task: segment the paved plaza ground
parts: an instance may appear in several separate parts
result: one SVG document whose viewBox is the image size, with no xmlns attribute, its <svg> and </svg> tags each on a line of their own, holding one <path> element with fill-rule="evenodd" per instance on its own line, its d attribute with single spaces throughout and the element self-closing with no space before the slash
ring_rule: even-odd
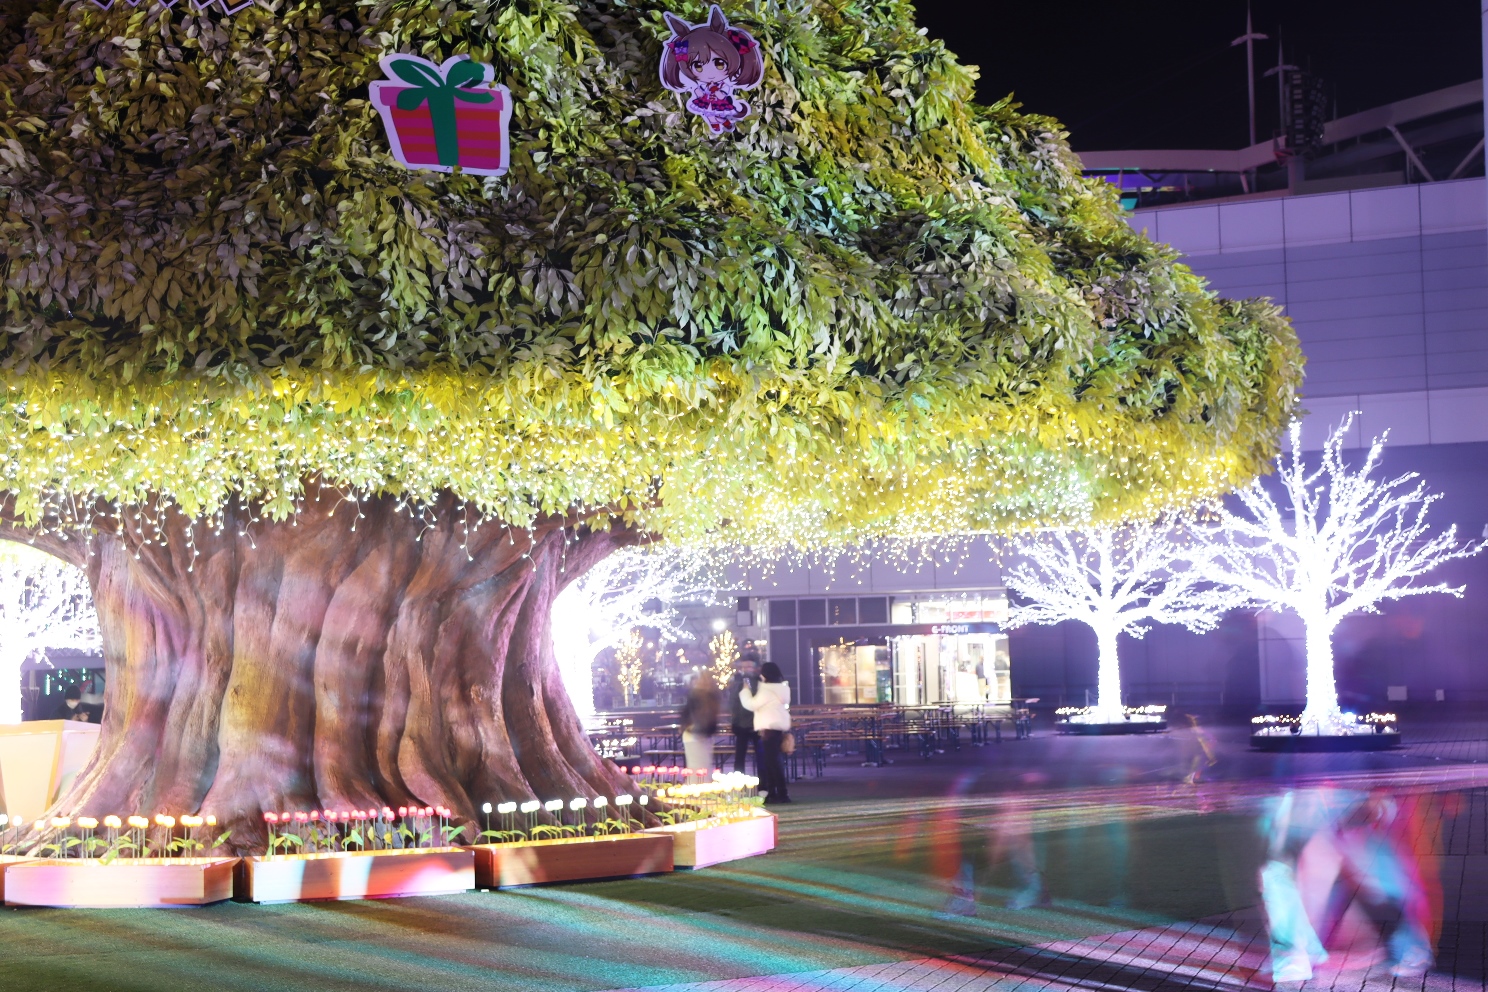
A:
<svg viewBox="0 0 1488 992">
<path fill-rule="evenodd" d="M 1197 787 L 1180 782 L 1192 750 L 1182 737 L 1075 739 L 1047 736 L 936 755 L 898 754 L 889 768 L 865 769 L 848 757 L 829 760 L 825 776 L 795 783 L 795 804 L 781 809 L 780 848 L 766 858 L 656 878 L 435 898 L 259 907 L 228 904 L 181 912 L 0 910 L 0 991 L 101 990 L 569 990 L 652 989 L 775 992 L 815 990 L 962 992 L 983 989 L 1263 989 L 1272 987 L 1255 878 L 1262 852 L 1254 822 L 1259 805 L 1283 780 L 1384 787 L 1415 800 L 1430 868 L 1439 876 L 1443 922 L 1435 971 L 1411 980 L 1391 978 L 1370 921 L 1361 919 L 1307 989 L 1484 989 L 1488 924 L 1488 721 L 1408 720 L 1409 745 L 1398 753 L 1358 756 L 1269 756 L 1247 751 L 1243 726 L 1215 727 L 1219 761 Z M 1015 884 L 1006 853 L 1017 844 L 1030 845 L 1045 868 L 1050 902 L 1027 909 L 1006 908 Z M 952 900 L 957 881 L 971 882 L 973 902 Z"/>
</svg>

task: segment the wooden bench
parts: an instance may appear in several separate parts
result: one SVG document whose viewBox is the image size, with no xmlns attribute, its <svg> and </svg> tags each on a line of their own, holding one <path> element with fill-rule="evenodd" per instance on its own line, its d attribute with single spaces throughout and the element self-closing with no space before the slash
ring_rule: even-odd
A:
<svg viewBox="0 0 1488 992">
<path fill-rule="evenodd" d="M 882 735 L 871 729 L 851 729 L 813 728 L 804 733 L 804 742 L 818 753 L 816 760 L 818 767 L 824 769 L 825 749 L 833 745 L 859 745 L 865 758 L 864 764 L 877 767 L 892 763 L 884 754 L 884 741 Z M 798 753 L 802 748 L 803 738 L 798 734 Z"/>
</svg>

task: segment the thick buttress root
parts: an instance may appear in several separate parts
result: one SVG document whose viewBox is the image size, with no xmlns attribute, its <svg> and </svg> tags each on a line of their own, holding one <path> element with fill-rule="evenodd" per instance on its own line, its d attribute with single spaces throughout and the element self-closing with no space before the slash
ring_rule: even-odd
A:
<svg viewBox="0 0 1488 992">
<path fill-rule="evenodd" d="M 542 519 L 531 532 L 488 523 L 470 530 L 451 506 L 438 506 L 418 519 L 386 497 L 348 503 L 334 490 L 312 488 L 301 512 L 289 522 L 227 518 L 219 529 L 169 518 L 161 536 L 124 518 L 94 535 L 85 558 L 81 541 L 39 543 L 88 569 L 101 622 L 107 675 L 106 710 L 98 751 L 56 807 L 71 815 L 212 813 L 233 830 L 232 848 L 260 852 L 266 843 L 263 811 L 444 805 L 466 823 L 479 823 L 482 802 L 614 795 L 635 789 L 628 777 L 593 752 L 562 684 L 549 637 L 551 603 L 563 586 L 633 537 L 623 530 L 595 531 L 558 519 Z"/>
</svg>

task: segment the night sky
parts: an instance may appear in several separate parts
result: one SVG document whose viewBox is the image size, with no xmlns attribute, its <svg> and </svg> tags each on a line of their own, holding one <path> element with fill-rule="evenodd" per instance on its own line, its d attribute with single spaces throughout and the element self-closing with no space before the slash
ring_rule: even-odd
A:
<svg viewBox="0 0 1488 992">
<path fill-rule="evenodd" d="M 1077 150 L 1175 147 L 1237 148 L 1247 143 L 1245 50 L 1229 43 L 1244 32 L 1246 0 L 1131 0 L 1121 3 L 1080 0 L 915 0 L 921 25 L 946 42 L 963 62 L 981 66 L 979 99 L 986 103 L 1012 92 L 1026 109 L 1059 117 Z M 1275 64 L 1278 32 L 1284 42 L 1287 61 L 1322 75 L 1342 115 L 1481 77 L 1480 11 L 1474 0 L 1419 0 L 1391 3 L 1332 0 L 1254 0 L 1254 28 L 1273 40 L 1256 43 L 1258 138 L 1264 141 L 1278 124 L 1276 81 L 1260 77 L 1263 69 Z"/>
</svg>

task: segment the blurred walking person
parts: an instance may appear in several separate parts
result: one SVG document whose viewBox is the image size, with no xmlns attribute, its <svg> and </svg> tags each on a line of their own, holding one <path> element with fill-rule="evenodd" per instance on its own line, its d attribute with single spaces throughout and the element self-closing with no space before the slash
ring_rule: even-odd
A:
<svg viewBox="0 0 1488 992">
<path fill-rule="evenodd" d="M 767 661 L 761 668 L 759 685 L 755 688 L 746 685 L 737 693 L 742 705 L 753 714 L 754 728 L 760 737 L 762 762 L 759 771 L 760 789 L 766 793 L 766 805 L 790 804 L 782 751 L 783 740 L 791 727 L 789 708 L 791 695 L 790 688 L 777 664 Z"/>
<path fill-rule="evenodd" d="M 1340 824 L 1333 842 L 1339 855 L 1338 874 L 1330 889 L 1332 897 L 1320 928 L 1327 939 L 1355 898 L 1391 917 L 1399 914 L 1385 942 L 1391 971 L 1396 977 L 1415 978 L 1425 974 L 1434 963 L 1435 914 L 1418 862 L 1401 827 L 1405 821 L 1397 801 L 1384 793 L 1373 794 L 1350 811 Z"/>
<path fill-rule="evenodd" d="M 1005 860 L 1011 869 L 1015 887 L 1007 901 L 1008 909 L 1022 909 L 1049 905 L 1050 899 L 1045 883 L 1043 868 L 1044 858 L 1036 834 L 1033 809 L 1015 800 L 1008 810 L 995 818 L 991 825 L 990 860 L 994 866 Z M 1020 782 L 1026 787 L 1037 784 L 1041 775 L 1031 772 L 1020 775 Z"/>
<path fill-rule="evenodd" d="M 710 673 L 700 673 L 694 677 L 686 699 L 681 709 L 679 721 L 682 728 L 682 736 L 687 768 L 711 772 L 714 767 L 714 738 L 717 732 L 720 709 L 719 691 Z"/>
<path fill-rule="evenodd" d="M 1190 726 L 1183 729 L 1178 737 L 1182 755 L 1183 785 L 1198 786 L 1205 770 L 1214 766 L 1217 762 L 1216 748 L 1212 737 L 1202 728 L 1197 717 L 1192 714 L 1184 714 Z"/>
<path fill-rule="evenodd" d="M 1273 980 L 1278 983 L 1311 980 L 1315 966 L 1329 960 L 1314 923 L 1318 919 L 1316 887 L 1299 883 L 1299 862 L 1305 849 L 1316 851 L 1319 845 L 1328 843 L 1340 811 L 1329 789 L 1290 790 L 1269 801 L 1259 823 L 1267 848 L 1267 860 L 1260 872 L 1260 884 L 1270 943 Z M 1305 895 L 1311 896 L 1314 907 L 1310 913 Z"/>
</svg>

